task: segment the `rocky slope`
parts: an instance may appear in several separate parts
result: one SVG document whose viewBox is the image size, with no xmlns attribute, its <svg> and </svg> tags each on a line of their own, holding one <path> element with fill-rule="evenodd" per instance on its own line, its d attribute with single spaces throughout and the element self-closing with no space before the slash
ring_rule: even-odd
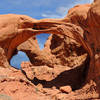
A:
<svg viewBox="0 0 100 100">
<path fill-rule="evenodd" d="M 86 84 L 83 88 L 79 89 L 78 90 L 81 81 L 82 82 L 81 78 L 82 70 L 81 68 L 78 68 L 74 70 L 68 68 L 67 66 L 66 68 L 62 66 L 56 67 L 53 69 L 46 66 L 37 67 L 33 66 L 28 62 L 23 62 L 21 66 L 22 66 L 23 70 L 21 71 L 15 70 L 17 69 L 0 68 L 0 100 L 34 100 L 32 99 L 39 100 L 90 100 L 96 100 L 97 97 L 98 99 L 99 94 L 95 92 L 96 84 L 93 82 L 90 83 L 92 84 Z"/>
<path fill-rule="evenodd" d="M 79 89 L 80 83 L 81 81 L 82 83 L 81 77 L 82 73 L 82 68 L 70 69 L 68 67 L 58 66 L 53 69 L 46 66 L 36 67 L 37 66 L 32 66 L 32 64 L 28 62 L 23 62 L 21 66 L 22 66 L 23 70 L 21 71 L 15 70 L 17 69 L 0 68 L 0 100 L 34 100 L 32 99 L 39 100 L 98 100 L 95 98 L 98 98 L 99 94 L 95 91 L 96 87 L 96 84 L 93 82 L 90 83 L 92 84 L 86 84 L 83 88 Z"/>
</svg>

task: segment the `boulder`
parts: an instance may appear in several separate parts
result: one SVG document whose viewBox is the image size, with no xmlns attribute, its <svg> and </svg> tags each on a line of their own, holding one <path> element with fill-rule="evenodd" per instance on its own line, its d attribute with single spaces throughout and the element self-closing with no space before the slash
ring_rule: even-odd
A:
<svg viewBox="0 0 100 100">
<path fill-rule="evenodd" d="M 61 87 L 60 90 L 61 91 L 68 94 L 68 93 L 72 92 L 72 88 L 69 86 L 63 86 L 65 87 Z"/>
</svg>

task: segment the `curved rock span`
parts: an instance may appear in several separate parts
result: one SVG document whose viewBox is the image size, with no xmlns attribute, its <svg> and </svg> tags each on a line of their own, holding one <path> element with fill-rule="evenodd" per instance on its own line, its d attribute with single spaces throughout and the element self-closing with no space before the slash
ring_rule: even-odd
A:
<svg viewBox="0 0 100 100">
<path fill-rule="evenodd" d="M 68 11 L 68 13 L 66 17 L 62 19 L 45 19 L 37 20 L 24 15 L 18 15 L 12 14 L 4 15 L 0 15 L 0 66 L 7 67 L 9 66 L 9 62 L 12 56 L 17 53 L 17 47 L 18 49 L 18 50 L 22 50 L 26 52 L 31 60 L 32 63 L 36 65 L 39 65 L 32 60 L 41 61 L 41 64 L 46 64 L 51 67 L 55 64 L 59 64 L 59 65 L 63 64 L 65 60 L 63 56 L 62 61 L 60 58 L 59 63 L 55 58 L 60 57 L 59 54 L 62 55 L 60 51 L 60 54 L 59 52 L 57 53 L 56 49 L 53 49 L 57 46 L 53 46 L 53 45 L 60 35 L 60 40 L 63 39 L 68 38 L 75 41 L 74 42 L 75 46 L 78 42 L 81 46 L 80 46 L 84 53 L 87 53 L 88 65 L 87 67 L 86 65 L 85 72 L 82 72 L 86 74 L 86 80 L 88 81 L 93 80 L 95 81 L 97 85 L 97 89 L 100 94 L 100 82 L 99 78 L 100 74 L 100 30 L 100 20 L 99 22 L 100 14 L 100 2 L 99 0 L 95 0 L 92 4 L 78 5 Z M 37 35 L 42 33 L 49 33 L 53 34 L 49 39 L 45 45 L 45 49 L 41 52 L 40 51 L 39 46 L 38 48 L 37 42 L 35 38 L 33 37 Z M 41 57 L 41 59 L 37 58 L 37 60 L 32 58 L 34 57 L 28 52 L 27 51 L 23 45 L 21 47 L 19 45 L 26 41 L 28 42 L 28 43 L 32 41 L 32 38 L 35 44 L 32 44 L 37 48 L 37 52 L 33 53 L 37 57 Z M 57 45 L 63 45 L 61 46 L 65 48 L 61 51 L 67 50 L 65 45 L 60 44 Z M 48 54 L 50 54 L 52 53 L 51 57 L 47 59 L 44 58 L 47 57 Z M 65 43 L 65 40 L 62 40 L 64 44 L 66 44 L 69 42 L 68 41 Z M 48 53 L 46 54 L 43 52 L 47 51 L 48 48 Z M 51 58 L 54 57 L 53 61 Z M 57 48 L 59 49 L 58 51 L 62 49 Z M 64 53 L 63 51 L 63 55 L 65 55 Z M 27 39 L 31 38 L 30 40 Z M 48 44 L 49 42 L 49 45 L 46 45 Z M 28 48 L 31 46 L 27 47 Z M 51 37 L 51 41 L 50 39 Z"/>
</svg>

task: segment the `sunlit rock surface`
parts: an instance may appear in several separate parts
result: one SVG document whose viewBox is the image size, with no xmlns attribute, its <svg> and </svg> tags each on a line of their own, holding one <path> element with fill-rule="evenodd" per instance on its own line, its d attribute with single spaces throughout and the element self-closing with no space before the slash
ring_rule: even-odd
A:
<svg viewBox="0 0 100 100">
<path fill-rule="evenodd" d="M 27 16 L 9 14 L 11 15 L 0 15 L 0 51 L 1 49 L 0 56 L 0 95 L 1 98 L 5 98 L 17 100 L 27 100 L 27 99 L 31 100 L 35 99 L 36 100 L 82 100 L 94 99 L 92 100 L 100 99 L 100 78 L 99 80 L 100 72 L 100 67 L 99 69 L 100 63 L 100 34 L 99 36 L 100 30 L 100 25 L 99 21 L 100 13 L 100 0 L 95 0 L 93 4 L 80 5 L 76 6 L 69 10 L 67 16 L 63 19 L 46 19 L 36 20 Z M 13 55 L 14 56 L 17 52 L 17 50 L 21 50 L 25 52 L 28 56 L 31 62 L 24 62 L 21 64 L 22 70 L 19 71 L 10 67 L 9 61 Z M 37 41 L 33 36 L 42 33 L 52 33 L 46 42 L 44 49 L 41 51 L 39 48 Z M 60 89 L 66 86 L 70 87 L 71 91 L 66 93 Z M 24 44 L 25 40 L 27 42 Z"/>
</svg>

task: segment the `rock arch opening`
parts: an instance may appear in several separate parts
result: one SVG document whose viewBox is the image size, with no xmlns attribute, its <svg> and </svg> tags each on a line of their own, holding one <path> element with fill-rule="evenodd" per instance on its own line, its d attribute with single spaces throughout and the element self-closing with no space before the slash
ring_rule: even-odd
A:
<svg viewBox="0 0 100 100">
<path fill-rule="evenodd" d="M 26 53 L 21 51 L 18 51 L 17 54 L 14 55 L 10 60 L 10 65 L 15 68 L 17 69 L 21 69 L 21 63 L 24 61 L 29 61 L 29 59 Z"/>
<path fill-rule="evenodd" d="M 20 44 L 17 48 L 17 52 L 11 57 L 10 61 L 10 65 L 15 68 L 17 69 L 21 69 L 21 63 L 25 61 L 25 62 L 28 61 L 35 62 L 33 61 L 32 61 L 29 54 L 28 54 L 28 50 L 24 50 L 27 49 L 29 49 L 30 51 L 29 52 L 31 52 L 31 50 L 30 48 L 34 47 L 32 48 L 37 49 L 38 46 L 38 49 L 42 50 L 44 47 L 46 41 L 50 35 L 51 34 L 47 34 L 43 33 L 41 34 L 36 36 L 36 38 L 34 38 L 32 42 L 31 40 L 33 39 L 32 38 L 28 40 L 27 39 L 28 43 L 27 42 Z M 37 39 L 37 44 L 35 41 L 34 40 L 35 39 Z M 30 44 L 33 42 L 34 42 L 33 45 Z M 25 45 L 28 45 L 28 47 L 25 47 Z M 36 45 L 35 44 L 36 43 Z"/>
<path fill-rule="evenodd" d="M 50 35 L 51 34 L 47 34 L 43 33 L 39 35 L 36 35 L 36 36 L 40 50 L 42 50 L 44 47 L 47 40 Z"/>
</svg>

